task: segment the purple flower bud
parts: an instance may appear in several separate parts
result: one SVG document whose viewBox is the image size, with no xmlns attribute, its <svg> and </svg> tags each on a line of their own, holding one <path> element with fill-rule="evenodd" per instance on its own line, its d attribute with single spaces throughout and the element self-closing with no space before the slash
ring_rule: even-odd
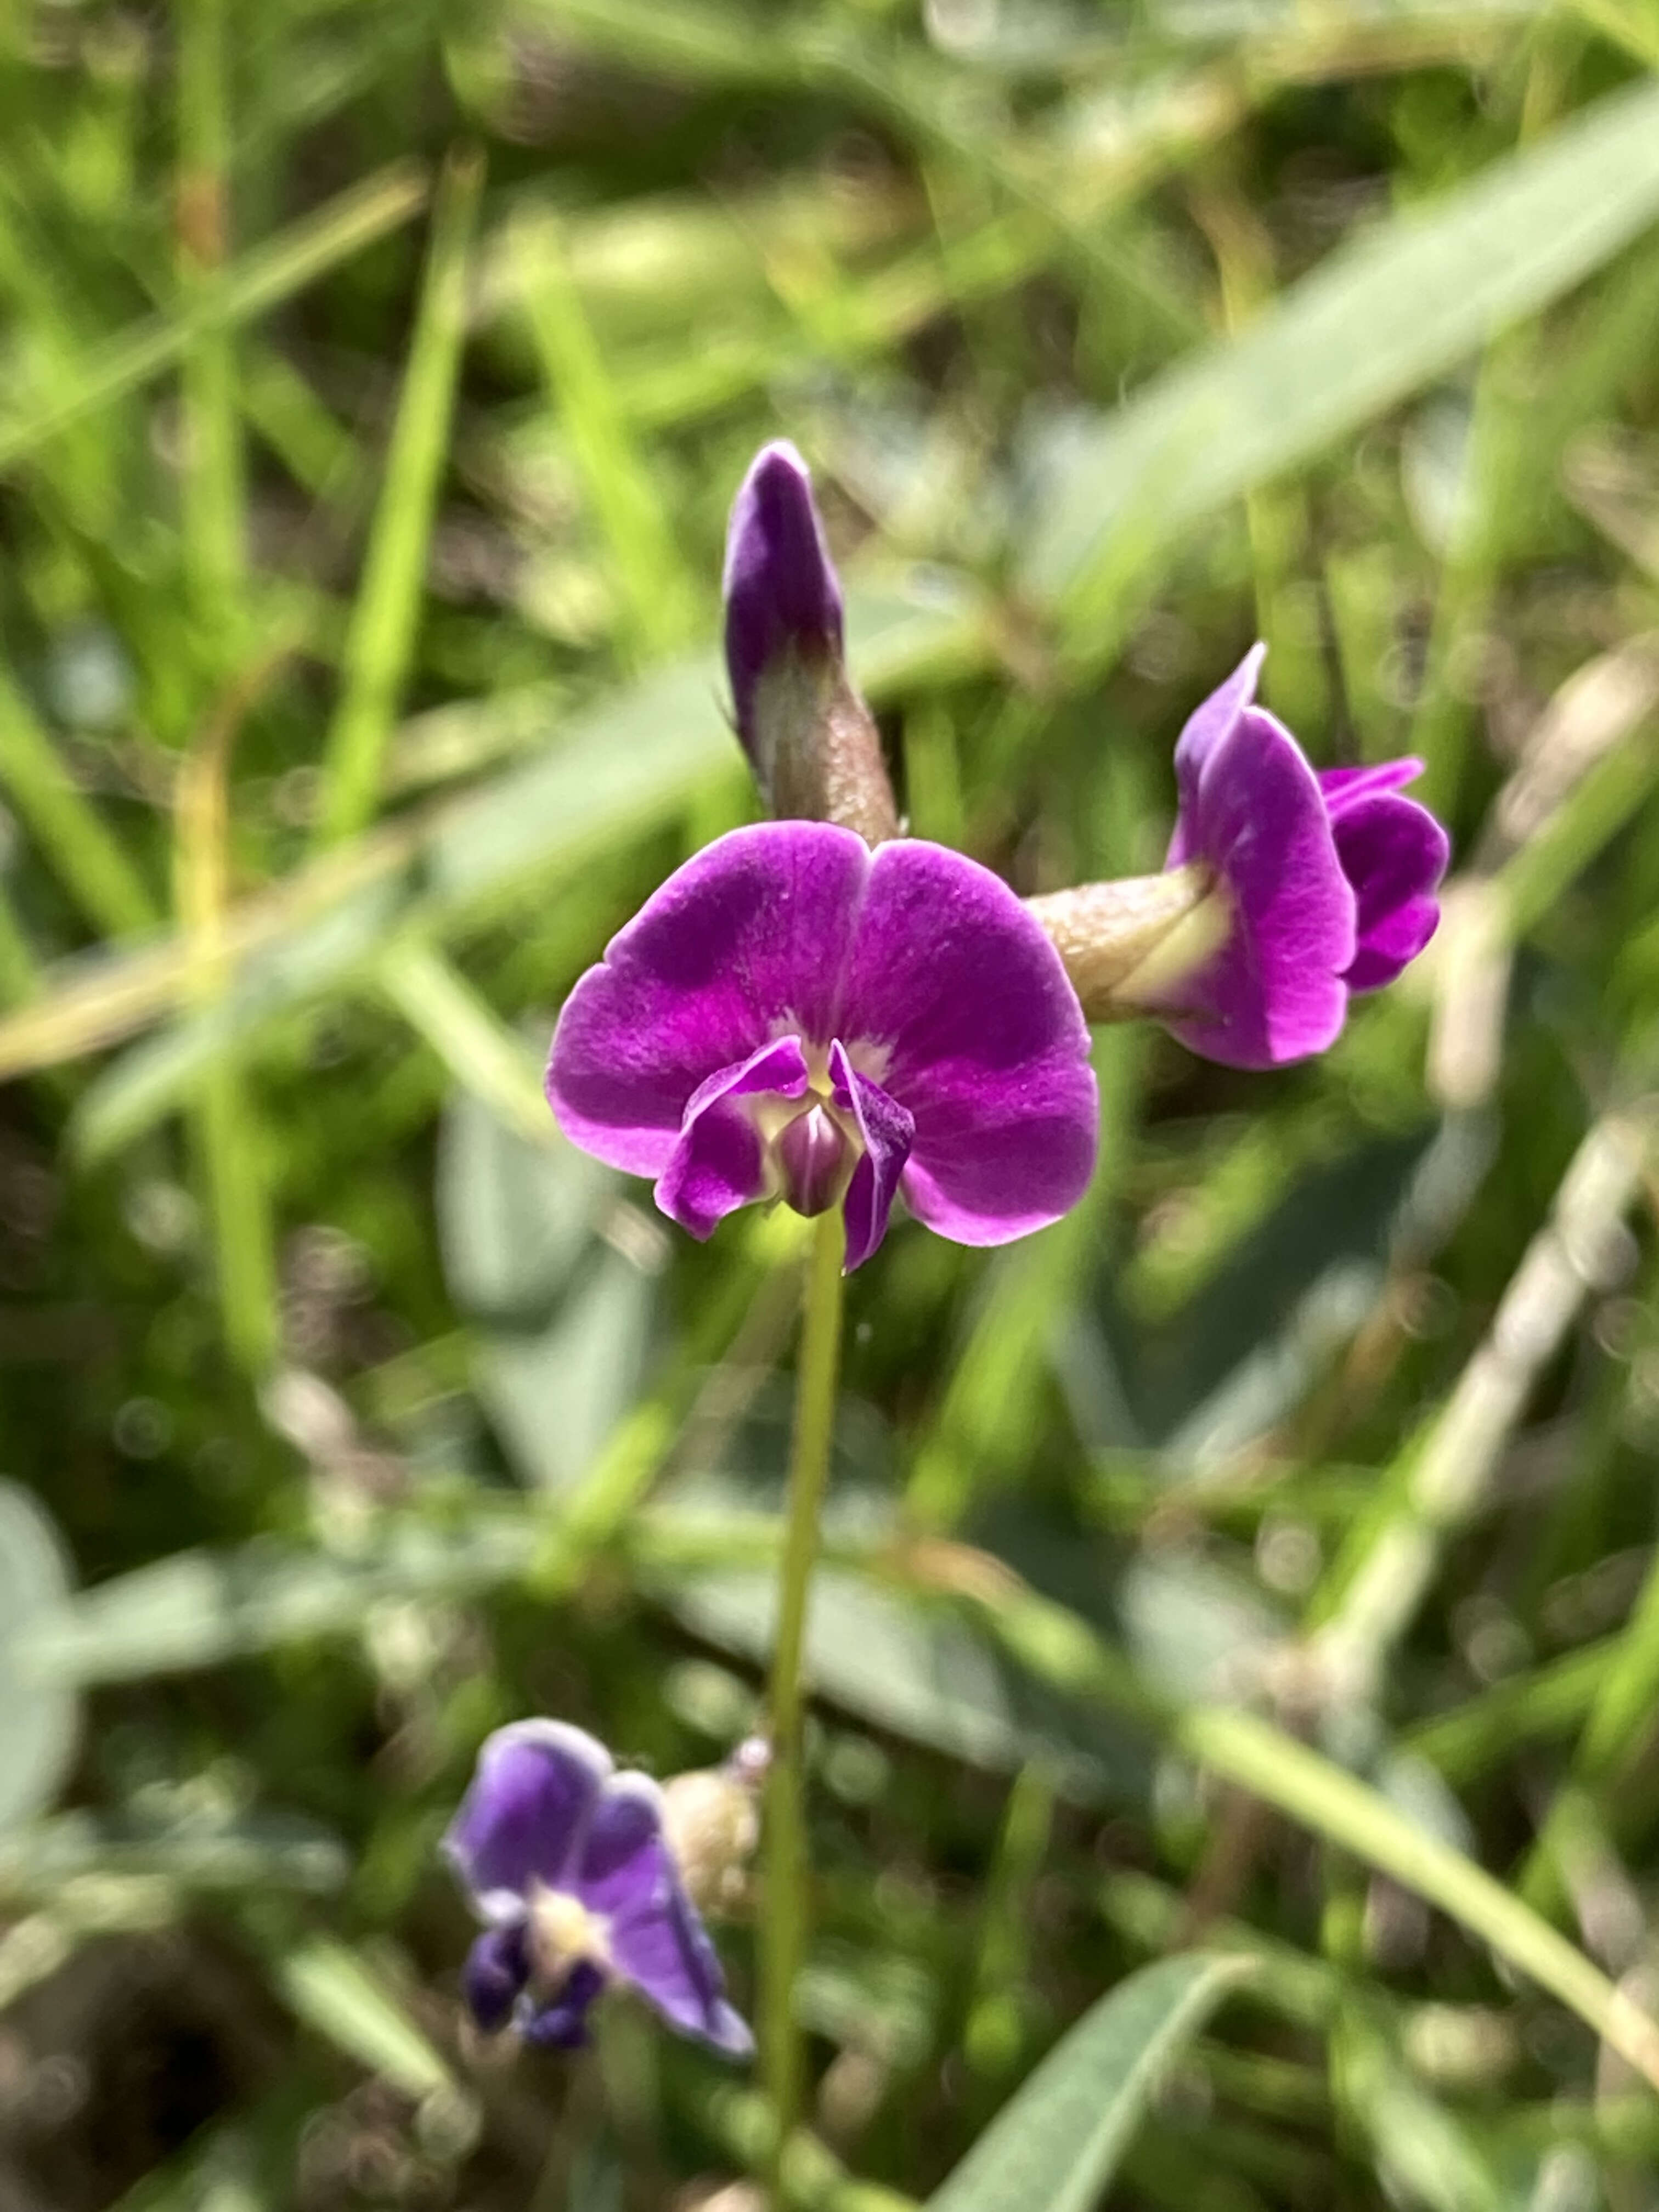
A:
<svg viewBox="0 0 1659 2212">
<path fill-rule="evenodd" d="M 761 450 L 739 489 L 728 526 L 724 579 L 726 655 L 738 734 L 769 808 L 775 815 L 836 822 L 874 843 L 897 835 L 896 812 L 875 725 L 845 674 L 842 589 L 829 555 L 806 466 L 793 444 L 777 441 Z"/>
<path fill-rule="evenodd" d="M 632 1984 L 675 2028 L 735 2057 L 752 2051 L 750 2032 L 726 2000 L 722 1972 L 665 1835 L 664 1794 L 643 1774 L 617 1773 L 605 1747 L 577 1728 L 550 1721 L 527 1721 L 499 1730 L 484 1742 L 474 1778 L 442 1847 L 486 1929 L 471 1949 L 462 1979 L 467 2003 L 480 2027 L 491 2033 L 511 2022 L 527 2042 L 571 2049 L 585 2041 L 591 2003 L 612 1983 Z"/>
<path fill-rule="evenodd" d="M 790 821 L 734 830 L 698 854 L 660 888 L 571 992 L 551 1044 L 546 1095 L 567 1136 L 613 1167 L 655 1178 L 658 1205 L 700 1239 L 736 1207 L 777 1194 L 809 1212 L 842 1198 L 849 1272 L 878 1248 L 896 1194 L 937 1232 L 966 1245 L 999 1245 L 1054 1221 L 1076 1203 L 1093 1170 L 1098 1115 L 1087 1030 L 1057 952 L 1007 886 L 963 856 L 921 841 L 893 841 L 872 850 L 854 834 L 825 823 Z"/>
<path fill-rule="evenodd" d="M 756 752 L 757 693 L 764 677 L 786 656 L 806 662 L 839 662 L 842 656 L 843 606 L 839 580 L 830 559 L 806 465 L 793 443 L 779 440 L 765 447 L 752 463 L 734 501 L 728 528 L 723 584 L 726 613 L 726 653 L 740 738 L 753 757 Z"/>
</svg>

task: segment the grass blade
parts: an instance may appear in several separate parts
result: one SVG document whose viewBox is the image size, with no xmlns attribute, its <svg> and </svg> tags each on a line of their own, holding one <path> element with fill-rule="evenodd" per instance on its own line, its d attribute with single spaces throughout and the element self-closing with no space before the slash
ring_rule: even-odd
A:
<svg viewBox="0 0 1659 2212">
<path fill-rule="evenodd" d="M 377 809 L 384 753 L 412 654 L 439 483 L 446 458 L 464 337 L 467 270 L 483 180 L 483 156 L 470 149 L 452 155 L 441 180 L 421 302 L 361 585 L 343 655 L 341 694 L 325 747 L 319 833 L 325 842 L 338 842 L 366 826 Z"/>
<path fill-rule="evenodd" d="M 1190 524 L 1314 454 L 1462 361 L 1498 329 L 1546 306 L 1608 259 L 1659 216 L 1659 86 L 1649 81 L 1608 96 L 1534 146 L 1504 160 L 1425 215 L 1405 214 L 1330 258 L 1238 338 L 1169 371 L 1070 451 L 1049 485 L 1021 565 L 1024 587 L 1040 604 L 1062 604 L 1077 627 L 1098 618 L 1127 573 L 1152 574 Z"/>
<path fill-rule="evenodd" d="M 71 780 L 54 745 L 24 698 L 3 672 L 0 672 L 0 783 L 85 918 L 100 934 L 125 937 L 152 927 L 158 915 L 149 892 L 123 847 Z"/>
<path fill-rule="evenodd" d="M 79 418 L 139 388 L 179 362 L 201 332 L 252 321 L 410 217 L 425 203 L 426 175 L 417 165 L 399 161 L 345 193 L 241 259 L 178 311 L 143 321 L 105 345 L 48 398 L 0 422 L 0 468 L 9 468 Z"/>
</svg>

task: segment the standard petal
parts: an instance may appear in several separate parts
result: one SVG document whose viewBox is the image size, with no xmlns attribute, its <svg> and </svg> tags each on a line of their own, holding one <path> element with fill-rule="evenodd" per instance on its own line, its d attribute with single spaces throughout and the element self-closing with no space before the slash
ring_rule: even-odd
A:
<svg viewBox="0 0 1659 2212">
<path fill-rule="evenodd" d="M 734 2056 L 745 2056 L 753 2046 L 749 2031 L 726 2000 L 720 1963 L 701 1920 L 689 1902 L 663 1830 L 663 1794 L 647 1777 L 626 1773 L 610 1784 L 587 1833 L 575 1887 L 585 1905 L 608 1923 L 608 1938 L 613 1966 L 677 2028 Z"/>
<path fill-rule="evenodd" d="M 487 2033 L 495 2033 L 507 2025 L 528 1981 L 530 1970 L 526 1923 L 521 1922 L 488 1929 L 472 1944 L 463 1970 L 463 1990 L 467 2005 L 479 2027 Z"/>
<path fill-rule="evenodd" d="M 839 1040 L 832 1043 L 829 1062 L 835 1106 L 855 1118 L 863 1146 L 843 1200 L 846 1236 L 845 1272 L 850 1273 L 875 1252 L 884 1237 L 890 1209 L 912 1148 L 915 1126 L 913 1115 L 885 1091 L 853 1068 Z"/>
<path fill-rule="evenodd" d="M 766 1180 L 764 1151 L 759 1131 L 740 1101 L 759 1093 L 799 1098 L 809 1086 L 809 1070 L 798 1038 L 787 1037 L 761 1048 L 744 1062 L 723 1070 L 700 1086 L 687 1108 L 681 1138 L 653 1193 L 659 1208 L 699 1240 L 706 1240 L 726 1214 L 761 1196 Z"/>
<path fill-rule="evenodd" d="M 547 1097 L 563 1132 L 589 1152 L 628 1172 L 658 1177 L 669 1167 L 691 1097 L 712 1074 L 741 1063 L 785 1030 L 827 1040 L 836 1032 L 833 1017 L 871 863 L 869 850 L 855 834 L 828 824 L 792 820 L 730 831 L 678 870 L 610 944 L 602 962 L 580 978 L 566 1003 L 553 1039 L 546 1080 Z"/>
<path fill-rule="evenodd" d="M 485 1919 L 505 1923 L 520 1917 L 531 1880 L 556 1886 L 578 1852 L 586 1825 L 613 1765 L 610 1754 L 598 1741 L 574 1726 L 545 1719 L 512 1723 L 493 1734 L 481 1748 L 475 1776 L 441 1846 Z"/>
<path fill-rule="evenodd" d="M 1232 732 L 1243 713 L 1252 705 L 1267 648 L 1261 641 L 1252 647 L 1231 676 L 1193 712 L 1178 738 L 1174 757 L 1179 799 L 1179 817 L 1166 866 L 1176 867 L 1196 855 L 1190 837 L 1200 783 L 1205 767 L 1218 744 Z"/>
<path fill-rule="evenodd" d="M 588 2041 L 587 2020 L 592 2004 L 605 1988 L 605 1978 L 600 1968 L 584 1960 L 573 1966 L 553 1999 L 529 2012 L 522 2021 L 520 2031 L 526 2041 L 539 2047 L 568 2050 L 583 2048 Z"/>
<path fill-rule="evenodd" d="M 1348 994 L 1341 976 L 1355 956 L 1355 902 L 1340 866 L 1319 782 L 1290 732 L 1261 709 L 1245 711 L 1207 754 L 1191 816 L 1182 802 L 1186 849 L 1213 864 L 1226 883 L 1234 909 L 1228 943 L 1209 964 L 1176 988 L 1166 1022 L 1189 1049 L 1221 1063 L 1245 1068 L 1268 1067 L 1324 1049 L 1342 1029 Z"/>
<path fill-rule="evenodd" d="M 995 1245 L 1050 1224 L 1077 1202 L 1092 1171 L 1097 1141 L 1097 1099 L 1086 1026 L 1057 952 L 1012 892 L 988 871 L 941 846 L 902 840 L 878 848 L 846 986 L 839 1032 L 854 1060 L 915 1119 L 914 1145 L 901 1184 L 913 1212 L 939 1232 L 963 1244 Z"/>
<path fill-rule="evenodd" d="M 805 463 L 792 443 L 781 440 L 764 447 L 750 467 L 735 498 L 728 526 L 723 586 L 726 611 L 726 656 L 740 738 L 753 755 L 753 696 L 761 676 L 787 650 L 839 653 L 842 637 L 842 602 L 839 583 L 828 551 Z"/>
<path fill-rule="evenodd" d="M 1425 807 L 1382 788 L 1354 799 L 1334 816 L 1333 826 L 1338 857 L 1354 892 L 1357 904 L 1357 950 L 1344 978 L 1350 991 L 1370 992 L 1390 983 L 1429 941 L 1437 925 L 1440 909 L 1435 895 L 1448 865 L 1450 847 L 1445 831 Z"/>
</svg>

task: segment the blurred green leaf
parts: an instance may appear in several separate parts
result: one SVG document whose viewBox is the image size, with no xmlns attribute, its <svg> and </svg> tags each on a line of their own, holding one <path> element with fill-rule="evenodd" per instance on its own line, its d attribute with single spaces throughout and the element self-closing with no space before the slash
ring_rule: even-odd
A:
<svg viewBox="0 0 1659 2212">
<path fill-rule="evenodd" d="M 1014 1773 L 1035 1757 L 1046 1759 L 1066 1795 L 1085 1802 L 1140 1798 L 1148 1783 L 1146 1751 L 1140 1740 L 1109 1719 L 1044 1698 L 1024 1672 L 1004 1664 L 988 1641 L 949 1607 L 887 1588 L 865 1575 L 830 1565 L 815 1577 L 806 1640 L 805 1673 L 814 1692 L 870 1723 L 939 1752 L 1000 1772 Z M 770 1653 L 777 1596 L 771 1573 L 745 1568 L 651 1577 L 662 1601 L 694 1632 L 759 1662 Z"/>
<path fill-rule="evenodd" d="M 383 1975 L 359 1953 L 332 1939 L 315 1936 L 274 1960 L 275 1978 L 284 1996 L 299 2018 L 346 2053 L 412 2097 L 423 2098 L 452 2087 L 452 2073 L 430 2041 L 410 2016 L 409 2008 Z"/>
<path fill-rule="evenodd" d="M 1110 2179 L 1166 2067 L 1249 1969 L 1241 1960 L 1194 1954 L 1167 1960 L 1142 1969 L 1094 2005 L 1035 2071 L 945 2183 L 927 2200 L 928 2212 L 1089 2212 Z"/>
<path fill-rule="evenodd" d="M 438 1182 L 438 1211 L 446 1270 L 459 1306 L 480 1326 L 476 1361 L 477 1386 L 513 1462 L 529 1485 L 567 1491 L 585 1474 L 639 1393 L 653 1354 L 659 1275 L 666 1255 L 662 1231 L 630 1204 L 632 1185 L 567 1144 L 532 1145 L 471 1097 L 454 1099 L 446 1118 Z"/>
<path fill-rule="evenodd" d="M 1206 514 L 1303 461 L 1463 361 L 1498 329 L 1546 306 L 1611 258 L 1659 216 L 1659 84 L 1643 81 L 1610 95 L 1431 206 L 1402 212 L 1334 253 L 1236 338 L 1165 373 L 1104 422 L 1060 440 L 1048 467 L 1020 568 L 1024 586 L 1040 604 L 1064 604 L 1081 635 L 1132 576 L 1144 592 L 1187 529 Z"/>
<path fill-rule="evenodd" d="M 67 1553 L 57 1528 L 31 1493 L 11 1483 L 0 1481 L 0 1832 L 22 1824 L 51 1802 L 73 1761 L 78 1730 L 79 1699 L 72 1683 L 42 1678 L 26 1656 L 25 1643 L 43 1629 L 49 1631 L 67 1617 L 72 1584 Z"/>
</svg>

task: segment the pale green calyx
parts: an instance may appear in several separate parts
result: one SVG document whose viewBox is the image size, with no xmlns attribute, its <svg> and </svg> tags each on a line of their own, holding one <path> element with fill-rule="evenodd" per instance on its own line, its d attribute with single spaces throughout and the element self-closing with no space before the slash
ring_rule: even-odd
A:
<svg viewBox="0 0 1659 2212">
<path fill-rule="evenodd" d="M 1193 863 L 1147 877 L 1097 883 L 1030 899 L 1024 902 L 1057 950 L 1087 1018 L 1097 1023 L 1178 1009 L 1182 983 L 1203 969 L 1226 941 L 1231 920 L 1229 894 L 1215 872 L 1203 863 Z"/>
</svg>

